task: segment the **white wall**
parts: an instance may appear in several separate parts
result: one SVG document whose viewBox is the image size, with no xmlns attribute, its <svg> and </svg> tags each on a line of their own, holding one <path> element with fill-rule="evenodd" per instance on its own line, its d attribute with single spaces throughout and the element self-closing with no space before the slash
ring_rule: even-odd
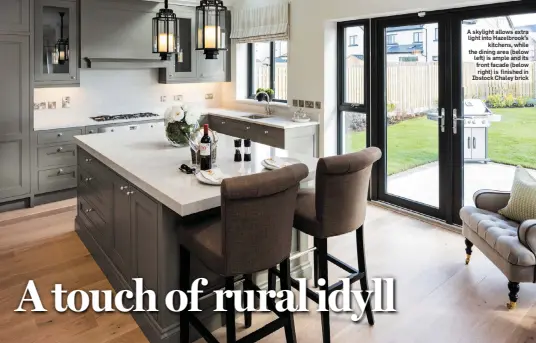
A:
<svg viewBox="0 0 536 343">
<path fill-rule="evenodd" d="M 221 83 L 167 85 L 158 83 L 157 69 L 148 70 L 81 70 L 81 87 L 35 89 L 34 96 L 34 103 L 56 101 L 57 110 L 35 110 L 35 116 L 81 116 L 85 117 L 106 114 L 134 113 L 142 111 L 152 111 L 158 113 L 163 113 L 167 107 L 173 104 L 175 95 L 183 95 L 183 102 L 202 107 L 219 107 L 221 103 Z M 63 96 L 71 96 L 71 109 L 61 109 Z M 210 93 L 214 94 L 214 100 L 205 100 L 205 94 Z M 167 96 L 167 102 L 162 103 L 160 97 Z"/>
<path fill-rule="evenodd" d="M 336 154 L 336 26 L 334 22 L 355 19 L 360 19 L 415 12 L 425 10 L 434 10 L 475 5 L 494 3 L 499 1 L 487 0 L 457 0 L 453 1 L 435 0 L 384 0 L 380 1 L 358 0 L 291 0 L 291 24 L 289 48 L 288 75 L 288 99 L 321 100 L 324 104 L 324 109 L 318 113 L 321 124 L 321 147 L 320 151 L 322 155 Z M 260 5 L 279 0 L 236 0 L 234 4 L 235 9 L 243 4 Z M 224 86 L 224 97 L 235 97 L 236 84 Z M 234 104 L 228 103 L 225 98 L 224 104 L 231 106 L 240 106 L 240 103 Z"/>
</svg>

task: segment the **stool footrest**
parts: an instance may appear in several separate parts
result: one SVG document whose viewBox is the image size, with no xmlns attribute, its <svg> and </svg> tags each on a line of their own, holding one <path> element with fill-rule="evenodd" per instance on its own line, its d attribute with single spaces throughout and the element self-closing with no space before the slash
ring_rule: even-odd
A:
<svg viewBox="0 0 536 343">
<path fill-rule="evenodd" d="M 257 342 L 276 331 L 282 328 L 286 325 L 288 321 L 288 317 L 281 317 L 269 323 L 263 327 L 257 330 L 238 340 L 237 343 L 248 343 Z"/>
<path fill-rule="evenodd" d="M 208 343 L 219 343 L 219 342 L 213 335 L 201 322 L 196 316 L 190 313 L 188 314 L 187 314 L 190 323 Z"/>
<path fill-rule="evenodd" d="M 361 272 L 362 273 L 357 272 L 357 273 L 352 274 L 347 277 L 350 280 L 350 284 L 352 284 L 357 281 L 361 279 L 365 276 L 365 273 Z M 343 285 L 343 281 L 341 280 L 336 283 L 328 287 L 328 295 L 334 291 L 342 289 Z"/>
<path fill-rule="evenodd" d="M 353 274 L 355 273 L 359 273 L 359 271 L 353 267 L 349 265 L 337 258 L 332 255 L 328 254 L 327 255 L 327 260 L 342 269 L 348 272 Z"/>
</svg>

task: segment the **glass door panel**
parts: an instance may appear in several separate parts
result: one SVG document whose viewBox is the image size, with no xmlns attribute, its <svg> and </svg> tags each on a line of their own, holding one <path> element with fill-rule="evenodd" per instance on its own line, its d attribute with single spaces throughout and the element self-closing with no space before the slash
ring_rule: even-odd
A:
<svg viewBox="0 0 536 343">
<path fill-rule="evenodd" d="M 439 165 L 438 108 L 439 88 L 438 43 L 435 33 L 438 28 L 437 22 L 419 25 L 389 26 L 384 31 L 385 43 L 384 62 L 386 105 L 384 109 L 387 144 L 387 193 L 410 200 L 439 208 Z"/>
<path fill-rule="evenodd" d="M 499 15 L 466 19 L 458 23 L 461 27 L 461 108 L 458 127 L 458 138 L 463 146 L 463 205 L 473 205 L 473 194 L 479 189 L 492 189 L 506 191 L 511 189 L 516 166 L 522 166 L 536 177 L 536 91 L 534 87 L 536 67 L 536 13 L 510 14 Z"/>
</svg>

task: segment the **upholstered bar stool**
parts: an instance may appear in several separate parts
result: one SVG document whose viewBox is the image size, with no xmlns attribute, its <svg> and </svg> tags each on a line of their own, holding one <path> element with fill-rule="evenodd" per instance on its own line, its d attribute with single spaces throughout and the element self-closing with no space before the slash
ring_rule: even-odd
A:
<svg viewBox="0 0 536 343">
<path fill-rule="evenodd" d="M 299 182 L 308 176 L 308 167 L 303 164 L 296 164 L 278 170 L 247 176 L 225 179 L 221 186 L 221 215 L 206 220 L 191 227 L 179 227 L 180 251 L 180 267 L 179 288 L 183 291 L 190 290 L 190 254 L 196 257 L 209 269 L 225 278 L 225 290 L 233 290 L 237 276 L 244 276 L 243 290 L 260 290 L 252 281 L 252 274 L 264 270 L 275 267 L 280 263 L 283 288 L 290 290 L 290 262 L 292 227 Z M 296 343 L 296 338 L 292 312 L 278 312 L 272 299 L 267 306 L 280 317 L 260 329 L 242 338 L 238 342 L 255 342 L 281 328 L 285 329 L 287 343 Z M 189 323 L 209 342 L 218 342 L 215 338 L 194 314 L 188 311 L 189 307 L 180 313 L 180 343 L 189 343 Z M 236 342 L 234 297 L 225 299 L 227 343 Z M 246 327 L 251 326 L 251 313 L 245 312 Z"/>
<path fill-rule="evenodd" d="M 315 185 L 315 190 L 305 189 L 299 191 L 294 220 L 294 228 L 314 237 L 314 274 L 315 288 L 319 278 L 326 280 L 326 284 L 319 289 L 326 291 L 327 295 L 334 291 L 342 288 L 342 280 L 330 286 L 328 282 L 328 261 L 350 273 L 349 277 L 351 284 L 359 280 L 363 291 L 368 291 L 368 286 L 363 239 L 363 233 L 371 171 L 373 164 L 381 158 L 381 152 L 378 148 L 372 147 L 355 153 L 324 158 L 320 159 L 317 166 Z M 346 234 L 356 231 L 356 236 L 358 263 L 358 270 L 329 254 L 327 250 L 327 238 Z M 329 312 L 321 312 L 321 319 L 324 343 L 330 342 L 330 333 Z M 275 288 L 275 275 L 280 273 L 276 270 L 269 272 L 269 289 Z M 369 324 L 374 325 L 374 319 L 371 307 L 369 302 L 366 307 L 366 313 Z M 318 304 L 318 294 L 308 288 L 307 296 Z M 295 280 L 291 280 L 292 285 L 297 287 L 299 283 Z"/>
</svg>

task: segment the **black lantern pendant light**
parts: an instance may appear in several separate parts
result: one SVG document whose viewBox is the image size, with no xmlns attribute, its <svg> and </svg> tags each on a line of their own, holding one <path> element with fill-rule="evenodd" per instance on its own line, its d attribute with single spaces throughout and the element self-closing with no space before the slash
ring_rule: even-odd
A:
<svg viewBox="0 0 536 343">
<path fill-rule="evenodd" d="M 168 8 L 168 0 L 165 0 L 165 8 L 161 9 L 155 18 L 153 18 L 153 53 L 157 53 L 160 54 L 162 60 L 170 60 L 173 53 L 177 53 L 178 47 L 178 21 L 174 11 Z"/>
<path fill-rule="evenodd" d="M 69 61 L 69 44 L 68 39 L 64 39 L 63 33 L 64 27 L 64 23 L 63 21 L 65 13 L 64 12 L 60 12 L 60 39 L 56 42 L 55 47 L 56 52 L 57 56 L 58 64 L 62 65 Z"/>
<path fill-rule="evenodd" d="M 208 59 L 217 59 L 220 50 L 227 50 L 225 36 L 226 38 L 226 24 L 225 20 L 227 8 L 223 4 L 222 0 L 201 0 L 200 5 L 196 7 L 196 50 L 204 50 L 205 58 Z"/>
</svg>

